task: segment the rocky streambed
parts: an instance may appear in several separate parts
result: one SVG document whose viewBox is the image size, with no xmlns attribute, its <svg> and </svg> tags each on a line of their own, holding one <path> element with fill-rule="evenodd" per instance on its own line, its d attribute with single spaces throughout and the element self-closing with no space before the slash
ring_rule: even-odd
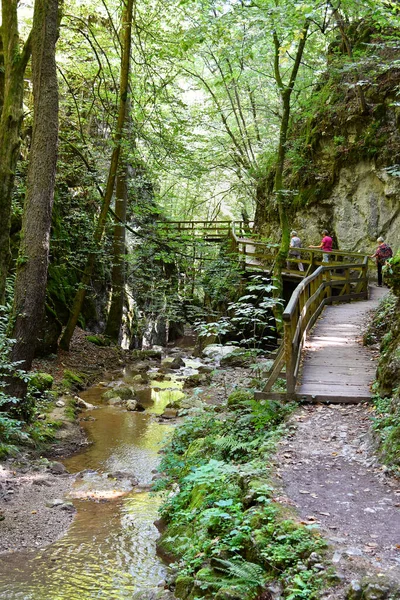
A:
<svg viewBox="0 0 400 600">
<path fill-rule="evenodd" d="M 156 552 L 157 531 L 154 525 L 161 498 L 148 492 L 159 463 L 159 452 L 163 443 L 172 431 L 174 422 L 206 402 L 219 404 L 236 385 L 242 385 L 251 375 L 246 367 L 216 369 L 224 355 L 233 349 L 211 348 L 202 360 L 193 358 L 179 349 L 172 349 L 170 355 L 162 360 L 157 353 L 81 393 L 75 400 L 82 410 L 80 423 L 89 442 L 79 453 L 60 462 L 38 459 L 36 476 L 26 467 L 25 480 L 21 480 L 25 468 L 19 459 L 9 461 L 1 473 L 2 491 L 9 496 L 1 526 L 4 531 L 0 569 L 0 597 L 9 600 L 64 600 L 103 598 L 119 600 L 124 598 L 163 599 L 173 598 L 172 592 L 164 588 L 165 567 Z"/>
</svg>

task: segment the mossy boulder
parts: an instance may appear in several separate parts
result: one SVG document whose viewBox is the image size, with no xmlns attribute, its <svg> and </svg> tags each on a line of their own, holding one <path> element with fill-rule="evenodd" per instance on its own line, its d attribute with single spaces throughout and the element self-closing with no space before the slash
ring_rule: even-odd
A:
<svg viewBox="0 0 400 600">
<path fill-rule="evenodd" d="M 182 600 L 188 600 L 194 585 L 194 578 L 188 575 L 182 575 L 178 576 L 175 582 L 175 588 L 174 593 L 176 597 Z"/>
<path fill-rule="evenodd" d="M 134 399 L 135 395 L 135 390 L 128 386 L 119 386 L 121 387 L 116 387 L 106 391 L 102 395 L 102 400 L 108 401 L 113 398 L 118 397 L 123 400 L 127 400 Z"/>
<path fill-rule="evenodd" d="M 37 372 L 30 378 L 30 387 L 35 388 L 41 392 L 49 391 L 52 387 L 54 379 L 50 374 L 43 372 Z"/>
</svg>

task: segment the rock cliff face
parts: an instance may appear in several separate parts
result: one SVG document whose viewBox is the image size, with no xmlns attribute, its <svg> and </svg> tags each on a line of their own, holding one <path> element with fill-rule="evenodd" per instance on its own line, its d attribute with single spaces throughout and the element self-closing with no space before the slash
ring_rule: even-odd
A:
<svg viewBox="0 0 400 600">
<path fill-rule="evenodd" d="M 400 248 L 400 101 L 399 97 L 400 71 L 399 67 L 400 53 L 392 31 L 387 35 L 368 27 L 365 23 L 360 23 L 349 32 L 358 55 L 357 67 L 339 52 L 333 53 L 326 73 L 321 77 L 303 114 L 299 111 L 293 119 L 285 164 L 285 181 L 292 200 L 287 208 L 292 217 L 291 226 L 297 230 L 305 245 L 320 243 L 322 228 L 330 231 L 339 249 L 368 252 L 376 247 L 376 238 L 382 235 L 394 249 Z M 257 223 L 257 227 L 275 240 L 279 239 L 278 221 L 274 199 L 271 194 L 265 213 Z M 363 91 L 366 109 L 362 108 L 359 96 L 360 87 Z"/>
<path fill-rule="evenodd" d="M 393 248 L 400 248 L 400 178 L 390 175 L 385 168 L 377 168 L 374 160 L 362 160 L 358 163 L 341 167 L 329 196 L 317 204 L 310 204 L 299 210 L 293 221 L 293 228 L 298 231 L 303 240 L 303 245 L 318 243 L 321 236 L 321 229 L 326 228 L 334 235 L 339 249 L 357 251 L 372 251 L 376 246 L 376 238 L 382 235 Z"/>
</svg>

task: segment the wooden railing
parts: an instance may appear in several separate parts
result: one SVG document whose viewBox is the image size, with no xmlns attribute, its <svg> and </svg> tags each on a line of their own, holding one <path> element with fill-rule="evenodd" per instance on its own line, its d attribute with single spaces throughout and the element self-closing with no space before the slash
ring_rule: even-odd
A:
<svg viewBox="0 0 400 600">
<path fill-rule="evenodd" d="M 358 263 L 320 266 L 310 275 L 304 278 L 295 289 L 283 313 L 284 336 L 282 344 L 268 375 L 263 391 L 268 393 L 286 365 L 286 394 L 291 397 L 295 392 L 300 363 L 302 349 L 308 332 L 315 322 L 325 305 L 337 302 L 344 302 L 356 299 L 366 299 L 368 295 L 368 256 L 364 255 L 362 263 Z"/>
</svg>

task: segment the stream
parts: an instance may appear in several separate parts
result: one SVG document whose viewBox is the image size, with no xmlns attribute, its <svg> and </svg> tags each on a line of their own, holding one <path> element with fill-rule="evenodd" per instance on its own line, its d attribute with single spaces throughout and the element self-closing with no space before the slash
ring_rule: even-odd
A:
<svg viewBox="0 0 400 600">
<path fill-rule="evenodd" d="M 106 405 L 101 397 L 107 387 L 95 385 L 79 395 L 86 401 L 95 405 L 97 409 L 84 412 L 82 424 L 91 443 L 85 450 L 63 461 L 69 472 L 78 474 L 68 499 L 72 501 L 77 511 L 74 521 L 64 537 L 42 550 L 2 556 L 0 571 L 0 598 L 6 600 L 75 600 L 98 599 L 117 600 L 131 598 L 134 593 L 155 588 L 165 576 L 165 567 L 156 554 L 156 541 L 158 533 L 154 525 L 161 499 L 148 491 L 156 467 L 160 459 L 159 452 L 161 444 L 173 430 L 172 424 L 160 422 L 158 418 L 168 403 L 183 396 L 182 390 L 183 380 L 172 375 L 170 381 L 152 380 L 148 387 L 138 386 L 137 394 L 145 408 L 145 412 L 129 412 L 124 407 Z M 177 375 L 185 375 L 195 372 L 193 361 L 186 361 L 186 367 Z M 129 380 L 129 370 L 123 378 L 110 384 L 117 385 Z"/>
</svg>

